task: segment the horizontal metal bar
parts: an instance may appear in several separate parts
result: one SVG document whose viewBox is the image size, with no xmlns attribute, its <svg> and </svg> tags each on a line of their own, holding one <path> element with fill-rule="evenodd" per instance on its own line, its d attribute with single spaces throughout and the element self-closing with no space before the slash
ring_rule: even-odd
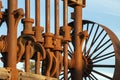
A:
<svg viewBox="0 0 120 80">
<path fill-rule="evenodd" d="M 108 65 L 110 64 L 106 65 L 102 64 L 104 65 L 100 64 L 100 66 L 98 63 L 97 65 L 93 65 L 93 67 L 97 67 L 104 68 L 115 68 L 115 65 Z"/>
</svg>

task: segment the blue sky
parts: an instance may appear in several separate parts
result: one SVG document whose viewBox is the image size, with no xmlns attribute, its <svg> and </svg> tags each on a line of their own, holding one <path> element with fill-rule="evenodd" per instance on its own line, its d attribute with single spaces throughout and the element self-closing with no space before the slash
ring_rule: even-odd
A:
<svg viewBox="0 0 120 80">
<path fill-rule="evenodd" d="M 119 3 L 120 5 L 120 0 L 102 0 L 104 1 L 98 0 L 86 0 L 86 6 L 83 10 L 83 19 L 88 20 L 89 20 L 102 24 L 106 26 L 110 29 L 116 34 L 119 39 L 120 39 L 120 7 Z M 42 14 L 41 12 L 41 24 L 44 28 L 45 26 L 45 8 L 44 3 L 45 5 L 45 0 L 41 0 L 41 8 L 42 6 L 41 10 Z M 51 32 L 54 32 L 54 10 L 53 12 L 54 8 L 54 5 L 51 5 L 51 11 L 52 9 L 51 14 Z M 34 5 L 34 1 L 36 0 L 31 0 L 31 18 L 34 18 L 35 15 L 34 10 L 35 12 Z M 4 23 L 0 29 L 0 36 L 5 34 L 7 33 L 6 26 Z M 26 0 L 18 0 L 19 4 L 18 5 L 19 8 L 24 8 L 24 1 Z M 18 35 L 20 35 L 22 28 L 23 30 L 23 25 L 20 23 L 19 22 L 18 31 Z M 4 10 L 7 6 L 7 0 L 2 0 L 3 2 L 3 7 L 5 7 L 1 10 L 5 11 Z M 60 21 L 62 21 L 63 17 L 62 19 L 62 15 L 63 11 L 61 11 L 60 14 L 61 18 L 60 16 Z M 74 10 L 70 8 L 69 7 L 69 12 L 72 12 Z M 62 1 L 60 5 L 60 10 L 62 10 Z M 54 2 L 54 0 L 51 0 L 51 4 L 55 3 Z M 62 22 L 60 22 L 60 25 L 62 25 Z M 69 21 L 70 23 L 71 19 L 69 19 Z M 70 13 L 69 14 L 69 18 L 70 18 Z M 33 25 L 34 27 L 34 24 Z"/>
<path fill-rule="evenodd" d="M 87 0 L 87 4 L 85 9 L 83 9 L 83 19 L 88 19 L 104 25 L 106 26 L 114 32 L 119 38 L 120 40 L 120 31 L 119 33 L 120 29 L 120 7 L 119 3 L 120 5 L 120 0 L 103 0 L 105 1 L 97 0 Z"/>
</svg>

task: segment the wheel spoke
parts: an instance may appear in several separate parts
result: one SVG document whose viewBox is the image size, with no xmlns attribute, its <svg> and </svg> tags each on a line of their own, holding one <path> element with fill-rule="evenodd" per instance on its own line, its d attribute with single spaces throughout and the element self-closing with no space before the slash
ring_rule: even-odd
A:
<svg viewBox="0 0 120 80">
<path fill-rule="evenodd" d="M 90 79 L 94 80 L 94 78 L 93 77 L 89 75 Z"/>
<path fill-rule="evenodd" d="M 104 30 L 103 28 L 100 33 L 98 35 L 94 41 L 94 44 L 96 42 L 103 32 Z"/>
<path fill-rule="evenodd" d="M 84 73 L 88 75 L 89 80 L 92 80 L 90 79 L 94 80 L 89 74 L 88 72 L 84 71 Z M 86 78 L 86 77 L 85 76 L 85 78 Z"/>
<path fill-rule="evenodd" d="M 92 43 L 94 41 L 98 31 L 99 27 L 99 25 L 98 25 L 93 38 Z"/>
<path fill-rule="evenodd" d="M 89 23 L 87 23 L 87 32 L 89 29 Z"/>
<path fill-rule="evenodd" d="M 106 50 L 111 46 L 112 46 L 112 43 L 109 45 L 100 52 L 98 54 L 91 59 L 95 59 L 97 57 Z"/>
<path fill-rule="evenodd" d="M 107 53 L 103 55 L 97 57 L 92 60 L 98 59 L 109 55 L 110 55 L 114 53 L 114 51 Z"/>
<path fill-rule="evenodd" d="M 94 76 L 91 72 L 91 76 L 94 77 L 95 80 L 99 80 Z"/>
<path fill-rule="evenodd" d="M 59 80 L 63 80 L 64 79 L 64 75 L 63 77 Z"/>
<path fill-rule="evenodd" d="M 72 58 L 72 54 L 71 51 L 68 50 L 68 54 L 70 58 Z"/>
<path fill-rule="evenodd" d="M 94 80 L 89 76 L 88 76 L 89 80 Z"/>
<path fill-rule="evenodd" d="M 92 47 L 96 42 L 103 32 L 104 30 L 103 28 L 97 37 L 94 41 L 94 42 L 91 43 L 90 47 L 87 52 L 87 57 L 89 54 L 90 50 Z"/>
<path fill-rule="evenodd" d="M 95 38 L 99 28 L 99 25 L 98 25 L 93 38 L 92 41 L 91 46 Z M 84 50 L 83 50 L 86 56 L 86 49 L 88 41 L 88 39 L 86 39 L 85 43 Z"/>
<path fill-rule="evenodd" d="M 98 48 L 96 51 L 97 51 L 101 48 L 105 46 L 110 40 L 111 39 L 108 40 L 105 42 L 99 47 Z"/>
<path fill-rule="evenodd" d="M 64 73 L 60 73 L 60 77 L 62 75 L 64 75 Z"/>
<path fill-rule="evenodd" d="M 73 51 L 69 43 L 68 45 L 70 50 L 73 54 Z"/>
<path fill-rule="evenodd" d="M 100 59 L 93 62 L 94 63 L 96 63 L 107 59 L 115 56 L 114 53 L 113 55 Z"/>
<path fill-rule="evenodd" d="M 85 80 L 88 80 L 86 79 L 88 78 L 84 77 Z"/>
<path fill-rule="evenodd" d="M 93 30 L 94 24 L 92 24 L 92 26 L 90 30 L 89 37 L 89 39 Z"/>
<path fill-rule="evenodd" d="M 68 80 L 71 79 L 71 74 L 68 78 Z"/>
<path fill-rule="evenodd" d="M 104 29 L 103 28 L 97 37 L 93 42 L 91 42 L 90 46 L 86 54 L 87 54 L 88 57 L 90 52 L 90 51 L 93 46 L 98 39 L 101 35 L 103 33 Z"/>
<path fill-rule="evenodd" d="M 104 36 L 98 44 L 96 48 L 94 50 L 89 57 L 91 57 L 93 54 L 94 53 L 101 48 L 97 49 L 105 38 L 107 34 L 104 35 Z M 94 43 L 95 43 L 95 42 L 94 41 Z"/>
<path fill-rule="evenodd" d="M 89 36 L 86 40 L 85 43 L 84 50 L 83 50 L 86 55 L 86 50 L 87 44 L 89 40 L 91 34 L 94 26 L 94 24 L 92 24 L 92 28 L 90 30 Z M 87 32 L 89 29 L 89 24 L 87 24 Z"/>
<path fill-rule="evenodd" d="M 86 55 L 86 51 L 88 40 L 87 38 L 85 41 L 85 43 L 83 51 L 84 55 Z"/>
<path fill-rule="evenodd" d="M 115 68 L 115 65 L 106 65 L 102 64 L 104 65 L 100 64 L 102 65 L 96 64 L 98 65 L 93 65 L 93 67 L 97 67 L 100 68 L 98 67 L 103 68 Z"/>
<path fill-rule="evenodd" d="M 95 70 L 92 70 L 94 73 L 99 74 L 99 75 L 111 80 L 112 80 L 112 78 L 106 75 Z"/>
<path fill-rule="evenodd" d="M 101 42 L 100 41 L 96 48 L 94 50 L 90 55 L 89 57 L 91 57 L 96 52 L 101 49 L 101 48 L 104 47 L 104 45 L 106 45 L 110 41 L 110 39 L 105 42 L 100 46 Z M 99 47 L 100 46 L 100 47 Z"/>
</svg>

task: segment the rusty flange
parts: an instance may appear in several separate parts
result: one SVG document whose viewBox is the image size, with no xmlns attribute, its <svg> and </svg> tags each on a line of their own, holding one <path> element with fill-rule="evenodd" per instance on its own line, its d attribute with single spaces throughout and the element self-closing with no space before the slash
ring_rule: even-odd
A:
<svg viewBox="0 0 120 80">
<path fill-rule="evenodd" d="M 46 55 L 46 53 L 44 47 L 38 42 L 36 42 L 36 40 L 33 36 L 29 35 L 23 35 L 19 37 L 18 40 L 18 62 L 22 59 L 24 59 L 25 48 L 27 41 L 31 41 L 32 42 L 31 47 L 32 45 L 32 49 L 31 58 L 32 58 L 36 52 L 40 52 L 41 56 L 40 54 L 41 60 L 45 59 Z"/>
</svg>

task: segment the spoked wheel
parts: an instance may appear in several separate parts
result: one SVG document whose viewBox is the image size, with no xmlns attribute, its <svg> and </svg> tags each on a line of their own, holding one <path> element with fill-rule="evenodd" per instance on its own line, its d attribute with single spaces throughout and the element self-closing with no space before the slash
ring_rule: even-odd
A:
<svg viewBox="0 0 120 80">
<path fill-rule="evenodd" d="M 83 31 L 87 30 L 87 31 L 89 35 L 84 41 L 82 47 L 83 59 L 82 64 L 83 62 L 83 80 L 119 80 L 120 78 L 119 74 L 120 74 L 120 43 L 118 39 L 113 32 L 104 26 L 91 21 L 85 20 L 83 20 Z M 72 42 L 69 42 L 69 46 L 68 53 L 69 55 L 68 59 L 71 59 L 73 54 L 74 54 L 74 46 Z M 71 80 L 71 72 L 72 71 L 68 70 L 68 76 L 69 80 Z M 65 73 L 61 72 L 60 79 L 61 80 L 63 80 L 64 74 Z M 73 31 L 74 33 L 74 28 L 71 33 L 72 37 L 74 41 L 74 35 L 72 35 Z M 73 24 L 73 22 L 69 25 L 73 27 L 74 22 Z"/>
</svg>

